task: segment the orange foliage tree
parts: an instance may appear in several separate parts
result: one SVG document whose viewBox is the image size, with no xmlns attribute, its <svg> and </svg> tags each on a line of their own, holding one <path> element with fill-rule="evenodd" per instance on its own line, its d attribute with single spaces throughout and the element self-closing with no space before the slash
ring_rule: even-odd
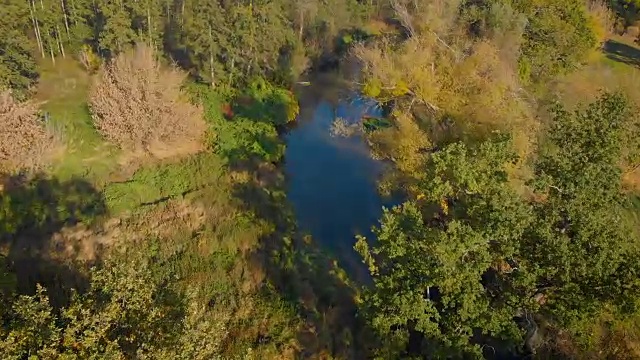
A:
<svg viewBox="0 0 640 360">
<path fill-rule="evenodd" d="M 199 144 L 206 129 L 201 108 L 188 102 L 180 89 L 187 74 L 172 66 L 162 66 L 155 57 L 153 50 L 145 45 L 138 45 L 135 49 L 120 55 L 102 68 L 98 78 L 90 93 L 90 105 L 95 126 L 104 137 L 124 149 L 134 151 L 141 151 L 157 155 L 159 150 L 165 151 L 171 149 L 177 150 L 187 144 Z"/>
<path fill-rule="evenodd" d="M 11 172 L 24 169 L 33 169 L 38 168 L 45 164 L 47 155 L 52 153 L 51 149 L 55 148 L 55 138 L 38 115 L 38 105 L 32 102 L 18 102 L 9 90 L 0 91 L 0 172 Z"/>
</svg>

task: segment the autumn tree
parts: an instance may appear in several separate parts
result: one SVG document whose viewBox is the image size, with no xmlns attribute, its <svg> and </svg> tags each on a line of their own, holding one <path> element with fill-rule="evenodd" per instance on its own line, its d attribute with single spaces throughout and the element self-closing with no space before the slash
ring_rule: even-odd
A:
<svg viewBox="0 0 640 360">
<path fill-rule="evenodd" d="M 10 91 L 6 90 L 0 93 L 0 170 L 11 172 L 23 169 L 36 169 L 46 164 L 49 156 L 55 153 L 55 149 L 59 145 L 50 129 L 46 128 L 45 124 L 38 114 L 38 105 L 30 101 L 20 102 L 15 99 Z"/>
<path fill-rule="evenodd" d="M 527 152 L 535 127 L 528 101 L 519 81 L 517 70 L 519 40 L 523 24 L 512 8 L 494 9 L 506 15 L 498 20 L 492 20 L 488 30 L 476 36 L 467 31 L 469 20 L 462 2 L 425 1 L 394 1 L 394 12 L 408 35 L 406 39 L 386 38 L 356 45 L 352 52 L 363 66 L 359 83 L 364 94 L 393 107 L 391 115 L 393 127 L 372 132 L 369 136 L 376 150 L 383 149 L 381 156 L 395 162 L 404 183 L 412 184 L 423 175 L 419 158 L 425 157 L 434 146 L 461 139 L 482 139 L 495 130 L 512 133 L 518 154 Z M 394 134 L 412 128 L 400 141 Z M 408 189 L 415 194 L 411 184 Z"/>
<path fill-rule="evenodd" d="M 201 109 L 187 101 L 180 90 L 186 74 L 171 66 L 162 66 L 156 58 L 152 49 L 144 45 L 140 45 L 133 50 L 120 55 L 102 69 L 98 80 L 90 92 L 90 105 L 96 127 L 103 136 L 123 149 L 148 152 L 182 146 L 186 143 L 199 144 L 205 130 L 205 126 Z"/>
</svg>

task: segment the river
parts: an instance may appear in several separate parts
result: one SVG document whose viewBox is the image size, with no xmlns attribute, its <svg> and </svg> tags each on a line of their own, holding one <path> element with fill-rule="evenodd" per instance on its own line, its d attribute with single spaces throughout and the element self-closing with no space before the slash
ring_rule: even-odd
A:
<svg viewBox="0 0 640 360">
<path fill-rule="evenodd" d="M 342 268 L 356 280 L 364 281 L 368 278 L 367 269 L 353 248 L 356 234 L 362 234 L 372 239 L 371 227 L 376 224 L 382 213 L 382 207 L 391 205 L 381 198 L 377 190 L 377 182 L 384 169 L 385 164 L 371 158 L 369 149 L 362 136 L 340 137 L 331 136 L 331 125 L 337 116 L 349 123 L 359 122 L 363 115 L 381 116 L 381 111 L 374 103 L 338 87 L 330 80 L 317 79 L 311 86 L 301 89 L 298 93 L 301 109 L 296 126 L 286 135 L 285 171 L 287 178 L 287 198 L 292 203 L 300 230 L 311 235 L 316 243 L 337 260 Z"/>
<path fill-rule="evenodd" d="M 286 135 L 285 171 L 287 178 L 287 199 L 292 203 L 299 227 L 303 231 L 311 234 L 314 240 L 327 253 L 334 257 L 356 283 L 365 284 L 370 283 L 371 278 L 359 255 L 353 249 L 356 234 L 366 235 L 370 242 L 374 241 L 370 228 L 378 223 L 383 207 L 389 207 L 399 201 L 391 199 L 382 199 L 377 190 L 377 181 L 387 165 L 371 158 L 368 146 L 362 137 L 333 137 L 330 130 L 332 122 L 339 116 L 349 123 L 357 122 L 365 115 L 380 117 L 382 112 L 374 103 L 336 86 L 335 81 L 325 79 L 318 83 L 313 81 L 311 86 L 298 91 L 301 111 L 296 124 Z M 494 339 L 482 337 L 478 339 L 485 346 L 485 356 L 490 359 L 520 359 L 511 345 Z"/>
</svg>

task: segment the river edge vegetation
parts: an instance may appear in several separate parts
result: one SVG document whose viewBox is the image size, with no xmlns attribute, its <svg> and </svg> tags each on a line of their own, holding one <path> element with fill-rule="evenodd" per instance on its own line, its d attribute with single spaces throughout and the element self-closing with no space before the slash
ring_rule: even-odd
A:
<svg viewBox="0 0 640 360">
<path fill-rule="evenodd" d="M 0 165 L 2 185 L 0 207 L 0 353 L 3 358 L 137 358 L 232 359 L 492 358 L 511 357 L 640 359 L 638 204 L 638 111 L 636 27 L 639 6 L 632 1 L 586 2 L 581 0 L 381 1 L 102 1 L 0 0 Z M 362 289 L 297 229 L 284 192 L 285 180 L 278 166 L 286 146 L 281 137 L 300 111 L 291 88 L 300 75 L 355 62 L 361 70 L 350 79 L 363 94 L 379 101 L 390 115 L 383 121 L 370 120 L 363 128 L 374 155 L 395 165 L 381 182 L 381 192 L 402 192 L 409 201 L 385 212 L 373 243 L 360 238 L 355 245 L 371 272 L 375 284 Z"/>
</svg>

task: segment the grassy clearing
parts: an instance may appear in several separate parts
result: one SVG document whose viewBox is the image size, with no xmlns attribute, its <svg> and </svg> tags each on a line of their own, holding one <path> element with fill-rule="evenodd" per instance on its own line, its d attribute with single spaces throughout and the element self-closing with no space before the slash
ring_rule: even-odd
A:
<svg viewBox="0 0 640 360">
<path fill-rule="evenodd" d="M 231 195 L 231 183 L 223 176 L 215 186 L 209 186 L 194 192 L 187 199 L 177 198 L 154 205 L 141 207 L 123 222 L 122 233 L 133 232 L 139 235 L 137 241 L 122 242 L 112 250 L 129 259 L 136 257 L 146 259 L 150 257 L 153 275 L 161 279 L 175 279 L 180 290 L 189 292 L 208 305 L 217 316 L 225 319 L 229 331 L 224 340 L 225 354 L 230 358 L 242 358 L 250 347 L 255 358 L 275 358 L 294 349 L 298 322 L 293 308 L 281 299 L 279 295 L 265 284 L 260 265 L 254 264 L 251 254 L 259 244 L 260 238 L 272 230 L 269 225 L 237 207 L 236 200 Z"/>
<path fill-rule="evenodd" d="M 116 167 L 119 154 L 117 148 L 105 142 L 93 126 L 87 102 L 87 95 L 91 80 L 90 75 L 85 72 L 78 63 L 70 59 L 58 59 L 55 65 L 45 60 L 41 65 L 41 77 L 36 94 L 36 100 L 43 102 L 42 109 L 49 120 L 51 125 L 61 133 L 66 147 L 64 154 L 54 165 L 52 173 L 59 178 L 66 179 L 77 176 L 89 179 L 97 183 L 105 183 L 110 172 Z"/>
<path fill-rule="evenodd" d="M 216 186 L 224 175 L 224 163 L 217 156 L 210 154 L 200 154 L 185 159 L 177 163 L 156 164 L 144 167 L 135 172 L 133 176 L 126 181 L 110 183 L 104 188 L 103 193 L 108 206 L 114 214 L 127 210 L 131 210 L 143 205 L 152 205 L 173 198 L 186 195 L 196 190 L 209 186 Z"/>
<path fill-rule="evenodd" d="M 623 91 L 631 101 L 640 104 L 640 89 L 636 86 L 640 80 L 640 48 L 635 44 L 622 37 L 615 37 L 605 44 L 602 52 L 594 53 L 587 65 L 578 71 L 572 73 L 560 79 L 554 87 L 553 93 L 561 99 L 567 106 L 575 106 L 581 103 L 591 102 L 603 91 Z M 637 56 L 637 61 L 630 57 Z"/>
</svg>

